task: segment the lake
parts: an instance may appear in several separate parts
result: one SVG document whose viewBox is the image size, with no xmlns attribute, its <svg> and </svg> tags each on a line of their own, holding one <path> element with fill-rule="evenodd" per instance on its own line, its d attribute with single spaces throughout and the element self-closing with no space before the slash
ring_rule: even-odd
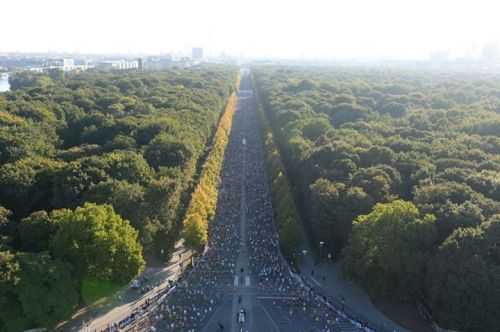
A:
<svg viewBox="0 0 500 332">
<path fill-rule="evenodd" d="M 8 74 L 4 73 L 2 74 L 0 74 L 0 92 L 10 91 L 10 85 L 8 80 L 9 76 Z"/>
</svg>

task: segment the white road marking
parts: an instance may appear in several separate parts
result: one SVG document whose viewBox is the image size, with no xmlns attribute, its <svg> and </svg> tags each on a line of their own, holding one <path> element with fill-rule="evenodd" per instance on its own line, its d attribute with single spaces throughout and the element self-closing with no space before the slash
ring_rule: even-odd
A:
<svg viewBox="0 0 500 332">
<path fill-rule="evenodd" d="M 250 278 L 251 277 L 247 276 L 245 278 L 245 286 L 248 287 L 250 286 Z"/>
<path fill-rule="evenodd" d="M 320 282 L 318 281 L 313 277 L 311 277 L 312 281 L 318 285 L 318 286 L 322 286 Z"/>
<path fill-rule="evenodd" d="M 262 300 L 296 300 L 297 298 L 298 297 L 288 296 L 257 296 L 257 299 Z"/>
<path fill-rule="evenodd" d="M 269 313 L 263 305 L 259 306 L 261 307 L 269 320 L 272 324 L 275 330 L 279 332 L 280 330 L 280 329 L 276 322 L 274 321 Z"/>
<path fill-rule="evenodd" d="M 238 287 L 239 285 L 239 276 L 235 276 L 234 279 L 234 287 Z"/>
</svg>

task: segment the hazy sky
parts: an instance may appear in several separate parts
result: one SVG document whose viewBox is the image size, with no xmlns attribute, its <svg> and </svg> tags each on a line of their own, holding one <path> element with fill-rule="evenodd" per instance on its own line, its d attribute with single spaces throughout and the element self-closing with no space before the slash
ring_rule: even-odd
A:
<svg viewBox="0 0 500 332">
<path fill-rule="evenodd" d="M 133 52 L 160 53 L 189 50 L 193 46 L 203 46 L 210 54 L 218 54 L 222 51 L 235 55 L 286 57 L 369 57 L 426 58 L 431 51 L 448 50 L 457 55 L 476 54 L 485 43 L 500 43 L 500 2 L 496 0 L 299 0 L 107 0 L 0 0 L 0 6 L 2 30 L 0 34 L 0 52 L 13 51 L 36 52 L 57 51 L 109 53 L 114 52 Z"/>
</svg>

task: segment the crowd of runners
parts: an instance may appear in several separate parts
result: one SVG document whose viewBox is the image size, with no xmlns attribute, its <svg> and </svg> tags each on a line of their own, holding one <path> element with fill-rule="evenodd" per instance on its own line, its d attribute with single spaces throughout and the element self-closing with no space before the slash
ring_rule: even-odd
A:
<svg viewBox="0 0 500 332">
<path fill-rule="evenodd" d="M 214 218 L 209 225 L 209 239 L 205 252 L 200 257 L 196 264 L 183 281 L 177 283 L 178 287 L 164 300 L 159 309 L 163 316 L 156 326 L 160 331 L 198 331 L 209 316 L 220 303 L 223 295 L 232 285 L 233 277 L 236 272 L 235 264 L 239 253 L 240 243 L 241 183 L 242 156 L 241 141 L 242 122 L 234 122 L 231 137 L 228 144 L 223 163 L 216 213 Z"/>
<path fill-rule="evenodd" d="M 359 323 L 350 319 L 324 297 L 319 295 L 314 288 L 305 284 L 299 274 L 293 273 L 289 265 L 280 253 L 279 240 L 274 222 L 269 186 L 265 174 L 264 153 L 257 115 L 254 107 L 247 107 L 248 113 L 243 116 L 235 114 L 231 136 L 224 158 L 216 215 L 209 225 L 209 241 L 204 253 L 197 260 L 194 267 L 175 283 L 168 293 L 161 294 L 148 302 L 148 307 L 140 310 L 150 310 L 147 322 L 130 330 L 143 330 L 147 327 L 153 331 L 199 331 L 220 304 L 225 293 L 231 289 L 234 275 L 238 273 L 235 268 L 240 249 L 240 232 L 241 212 L 246 214 L 246 238 L 249 256 L 249 270 L 257 284 L 257 288 L 274 296 L 272 302 L 262 300 L 262 305 L 271 305 L 275 311 L 287 316 L 292 320 L 299 319 L 307 321 L 308 331 L 334 332 L 339 331 L 372 331 Z M 243 187 L 246 197 L 246 207 L 242 209 L 241 200 Z M 246 178 L 242 188 L 242 177 Z M 248 98 L 250 102 L 255 102 L 253 98 Z"/>
<path fill-rule="evenodd" d="M 262 139 L 256 112 L 250 112 L 246 116 L 246 150 L 247 156 L 246 160 L 247 194 L 247 225 L 248 245 L 251 270 L 257 278 L 259 287 L 268 291 L 276 297 L 271 304 L 275 307 L 280 306 L 281 312 L 287 313 L 292 319 L 309 319 L 311 331 L 340 331 L 348 327 L 352 332 L 357 328 L 346 322 L 346 318 L 341 315 L 311 288 L 306 286 L 298 275 L 292 272 L 288 263 L 281 254 L 279 247 L 279 240 L 275 222 L 273 220 L 273 212 L 270 189 L 265 170 L 265 158 Z M 255 109 L 254 105 L 248 109 Z M 252 97 L 251 102 L 255 102 Z"/>
</svg>

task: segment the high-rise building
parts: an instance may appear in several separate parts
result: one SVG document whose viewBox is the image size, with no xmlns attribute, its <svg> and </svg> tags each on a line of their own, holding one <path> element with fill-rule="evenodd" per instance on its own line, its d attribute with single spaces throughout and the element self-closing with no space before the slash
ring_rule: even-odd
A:
<svg viewBox="0 0 500 332">
<path fill-rule="evenodd" d="M 195 60 L 201 60 L 203 57 L 203 48 L 198 47 L 194 47 L 193 49 L 192 47 L 192 59 Z"/>
</svg>

